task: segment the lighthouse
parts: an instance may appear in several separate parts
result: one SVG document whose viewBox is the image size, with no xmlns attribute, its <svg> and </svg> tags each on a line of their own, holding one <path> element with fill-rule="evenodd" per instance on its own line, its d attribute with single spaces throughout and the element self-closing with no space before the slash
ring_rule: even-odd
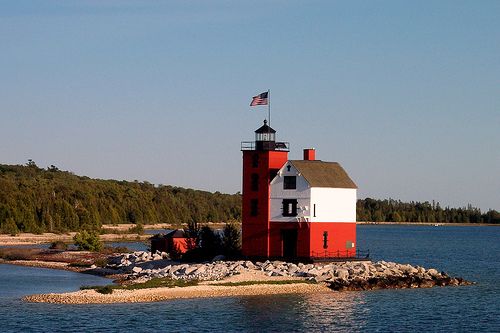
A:
<svg viewBox="0 0 500 333">
<path fill-rule="evenodd" d="M 242 253 L 244 257 L 261 258 L 276 258 L 306 260 L 348 259 L 356 256 L 356 213 L 357 187 L 339 163 L 316 160 L 316 149 L 304 149 L 303 160 L 288 160 L 289 142 L 276 142 L 276 132 L 264 120 L 264 125 L 255 131 L 255 142 L 242 142 L 243 162 L 242 229 Z"/>
<path fill-rule="evenodd" d="M 268 125 L 265 119 L 264 124 L 255 131 L 255 142 L 242 142 L 241 149 L 243 153 L 243 169 L 242 222 L 242 255 L 248 257 L 268 257 L 271 255 L 270 250 L 270 199 L 270 183 L 280 169 L 286 162 L 288 158 L 289 144 L 285 142 L 276 142 L 275 137 L 277 132 Z"/>
</svg>

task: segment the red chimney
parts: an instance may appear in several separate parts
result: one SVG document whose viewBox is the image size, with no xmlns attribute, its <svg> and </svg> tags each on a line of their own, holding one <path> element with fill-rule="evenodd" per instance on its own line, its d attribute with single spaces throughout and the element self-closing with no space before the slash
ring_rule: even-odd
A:
<svg viewBox="0 0 500 333">
<path fill-rule="evenodd" d="M 313 148 L 311 149 L 305 149 L 303 150 L 304 160 L 315 160 L 315 149 Z"/>
</svg>

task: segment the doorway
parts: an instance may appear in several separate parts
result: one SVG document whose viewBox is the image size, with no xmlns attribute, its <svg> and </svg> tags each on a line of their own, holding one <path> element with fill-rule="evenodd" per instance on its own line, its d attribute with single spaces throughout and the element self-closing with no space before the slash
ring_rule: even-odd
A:
<svg viewBox="0 0 500 333">
<path fill-rule="evenodd" d="M 283 251 L 283 257 L 286 258 L 296 258 L 297 256 L 297 245 L 298 231 L 293 229 L 284 229 L 286 230 L 281 230 L 282 241 Z"/>
</svg>

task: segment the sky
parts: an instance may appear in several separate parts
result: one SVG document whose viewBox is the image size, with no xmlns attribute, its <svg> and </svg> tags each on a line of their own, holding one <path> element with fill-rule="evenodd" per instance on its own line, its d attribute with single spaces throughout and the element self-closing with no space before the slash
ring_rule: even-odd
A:
<svg viewBox="0 0 500 333">
<path fill-rule="evenodd" d="M 268 114 L 267 106 L 249 106 L 253 96 L 270 89 L 272 127 L 277 131 L 277 141 L 290 142 L 289 159 L 301 159 L 303 148 L 316 148 L 316 159 L 339 162 L 358 186 L 358 198 L 393 199 L 404 201 L 439 202 L 442 207 L 478 207 L 483 212 L 500 209 L 500 1 L 311 1 L 299 0 L 265 1 L 75 1 L 20 1 L 0 0 L 0 164 L 26 164 L 30 158 L 40 167 L 54 166 L 81 176 L 152 183 L 226 193 L 241 192 L 242 157 L 241 142 L 254 140 L 254 131 L 262 125 Z"/>
</svg>

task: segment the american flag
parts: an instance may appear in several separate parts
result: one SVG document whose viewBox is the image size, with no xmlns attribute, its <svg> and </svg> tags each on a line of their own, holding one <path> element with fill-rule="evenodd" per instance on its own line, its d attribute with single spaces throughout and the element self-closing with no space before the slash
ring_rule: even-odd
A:
<svg viewBox="0 0 500 333">
<path fill-rule="evenodd" d="M 267 105 L 268 105 L 268 92 L 264 92 L 256 96 L 254 96 L 250 106 Z"/>
</svg>

